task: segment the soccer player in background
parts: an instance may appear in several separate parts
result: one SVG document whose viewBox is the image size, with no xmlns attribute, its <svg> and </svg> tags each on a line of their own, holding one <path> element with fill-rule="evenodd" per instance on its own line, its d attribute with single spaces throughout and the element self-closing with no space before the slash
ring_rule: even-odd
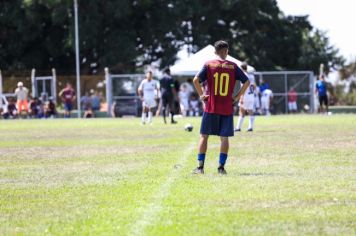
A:
<svg viewBox="0 0 356 236">
<path fill-rule="evenodd" d="M 173 124 L 177 123 L 174 119 L 174 101 L 177 96 L 175 86 L 175 82 L 171 76 L 170 74 L 170 70 L 171 69 L 167 68 L 164 71 L 164 75 L 162 79 L 160 80 L 161 96 L 162 109 L 164 121 L 166 124 L 166 114 L 167 106 L 169 106 L 169 108 L 171 116 L 171 123 Z"/>
<path fill-rule="evenodd" d="M 266 89 L 262 92 L 261 99 L 261 106 L 262 112 L 264 115 L 271 116 L 270 109 L 272 105 L 273 98 L 273 94 L 272 90 L 268 89 Z"/>
<path fill-rule="evenodd" d="M 180 90 L 178 94 L 180 104 L 180 108 L 181 112 L 184 117 L 187 116 L 189 109 L 189 101 L 191 93 L 188 89 L 187 85 L 186 84 L 182 84 L 184 85 L 180 86 Z"/>
<path fill-rule="evenodd" d="M 218 174 L 227 174 L 224 167 L 228 157 L 229 143 L 229 137 L 234 135 L 233 108 L 234 101 L 237 101 L 249 86 L 249 82 L 247 77 L 241 69 L 234 63 L 226 60 L 229 46 L 227 42 L 220 40 L 215 43 L 215 52 L 218 59 L 207 61 L 199 73 L 195 77 L 193 81 L 196 89 L 200 98 L 205 104 L 205 110 L 202 119 L 201 128 L 200 130 L 201 136 L 199 144 L 198 161 L 198 167 L 192 172 L 195 174 L 204 174 L 204 165 L 209 135 L 215 135 L 220 136 L 221 141 Z M 233 92 L 236 80 L 240 80 L 244 85 L 233 99 Z M 202 83 L 206 82 L 207 89 L 204 89 Z"/>
<path fill-rule="evenodd" d="M 63 103 L 64 107 L 64 118 L 70 118 L 70 114 L 73 108 L 73 102 L 75 101 L 76 97 L 75 92 L 70 83 L 66 82 L 66 87 L 60 91 L 59 96 L 61 99 Z"/>
<path fill-rule="evenodd" d="M 319 108 L 319 112 L 321 113 L 325 112 L 323 105 L 325 105 L 326 110 L 327 114 L 329 112 L 328 108 L 328 104 L 327 87 L 327 83 L 326 83 L 324 75 L 321 75 L 319 80 L 316 82 L 316 86 L 315 93 L 319 94 L 318 95 L 320 107 Z"/>
<path fill-rule="evenodd" d="M 241 66 L 241 68 L 248 78 L 250 83 L 249 87 L 241 97 L 240 99 L 239 106 L 239 116 L 237 125 L 235 129 L 235 131 L 239 132 L 241 130 L 246 112 L 248 113 L 250 119 L 249 120 L 248 132 L 252 132 L 253 130 L 254 121 L 255 117 L 254 118 L 255 92 L 256 86 L 254 74 L 247 72 L 248 65 L 244 62 Z"/>
<path fill-rule="evenodd" d="M 138 88 L 138 92 L 142 102 L 143 111 L 142 109 L 142 124 L 149 123 L 153 122 L 152 121 L 152 115 L 153 117 L 152 109 L 157 106 L 155 98 L 158 93 L 158 84 L 152 78 L 152 73 L 153 72 L 149 71 L 146 74 L 146 78 L 141 82 Z M 146 121 L 146 115 L 148 112 L 148 118 Z"/>
</svg>

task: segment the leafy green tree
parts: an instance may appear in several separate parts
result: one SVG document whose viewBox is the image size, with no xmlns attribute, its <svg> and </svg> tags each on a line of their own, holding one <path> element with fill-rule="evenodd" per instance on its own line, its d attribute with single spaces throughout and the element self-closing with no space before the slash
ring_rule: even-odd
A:
<svg viewBox="0 0 356 236">
<path fill-rule="evenodd" d="M 88 74 L 102 72 L 104 67 L 109 66 L 114 72 L 132 72 L 155 61 L 160 61 L 162 67 L 174 64 L 177 51 L 184 45 L 188 45 L 191 53 L 221 38 L 229 41 L 231 45 L 231 54 L 252 64 L 259 70 L 312 70 L 317 71 L 320 63 L 330 66 L 343 65 L 343 58 L 338 55 L 338 50 L 331 46 L 326 35 L 311 26 L 307 16 L 296 17 L 283 15 L 275 0 L 143 0 L 78 0 L 79 4 L 80 42 L 81 70 L 83 74 Z M 34 68 L 45 70 L 55 67 L 61 74 L 74 72 L 75 66 L 73 0 L 5 0 L 0 3 L 0 61 L 2 70 L 22 70 Z"/>
</svg>

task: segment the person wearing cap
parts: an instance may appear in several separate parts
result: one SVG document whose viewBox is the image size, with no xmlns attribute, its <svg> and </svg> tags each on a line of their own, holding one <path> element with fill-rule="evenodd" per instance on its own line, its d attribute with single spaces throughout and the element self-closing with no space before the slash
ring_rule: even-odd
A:
<svg viewBox="0 0 356 236">
<path fill-rule="evenodd" d="M 23 111 L 26 113 L 26 117 L 28 114 L 28 92 L 29 92 L 27 88 L 23 86 L 23 84 L 22 82 L 18 82 L 17 87 L 15 91 L 15 94 L 17 98 L 17 104 L 18 114 L 21 115 Z"/>
</svg>

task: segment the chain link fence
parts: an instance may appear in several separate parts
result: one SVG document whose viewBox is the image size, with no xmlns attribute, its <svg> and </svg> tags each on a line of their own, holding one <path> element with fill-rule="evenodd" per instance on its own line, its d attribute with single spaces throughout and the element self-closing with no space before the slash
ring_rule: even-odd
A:
<svg viewBox="0 0 356 236">
<path fill-rule="evenodd" d="M 272 72 L 254 72 L 257 85 L 260 85 L 263 81 L 268 84 L 274 95 L 273 100 L 273 104 L 271 109 L 273 114 L 283 114 L 288 113 L 288 91 L 293 87 L 297 94 L 297 103 L 298 111 L 310 112 L 314 112 L 315 108 L 314 90 L 314 86 L 315 80 L 313 72 L 309 71 L 283 71 L 279 72 L 276 71 Z"/>
</svg>

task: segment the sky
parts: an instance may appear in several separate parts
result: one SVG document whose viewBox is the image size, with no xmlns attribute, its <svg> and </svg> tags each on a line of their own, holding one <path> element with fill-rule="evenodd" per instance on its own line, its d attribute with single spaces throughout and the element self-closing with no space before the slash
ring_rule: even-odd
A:
<svg viewBox="0 0 356 236">
<path fill-rule="evenodd" d="M 287 15 L 309 15 L 309 19 L 312 25 L 320 30 L 327 31 L 327 35 L 329 36 L 331 44 L 340 49 L 340 53 L 349 61 L 356 58 L 356 0 L 281 0 L 277 0 L 280 9 Z"/>
</svg>

